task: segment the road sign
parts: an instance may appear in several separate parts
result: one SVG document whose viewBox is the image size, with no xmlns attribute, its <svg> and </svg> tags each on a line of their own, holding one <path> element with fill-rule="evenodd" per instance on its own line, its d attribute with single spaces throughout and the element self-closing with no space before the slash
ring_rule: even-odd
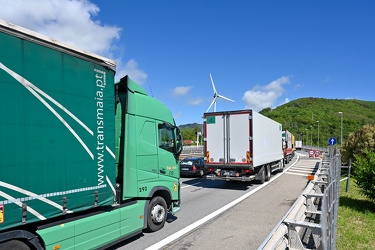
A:
<svg viewBox="0 0 375 250">
<path fill-rule="evenodd" d="M 328 142 L 330 145 L 335 145 L 337 143 L 337 139 L 332 137 L 332 138 L 329 139 Z"/>
<path fill-rule="evenodd" d="M 315 153 L 315 151 L 313 150 L 309 150 L 309 157 L 314 157 Z"/>
<path fill-rule="evenodd" d="M 315 150 L 315 157 L 320 157 L 321 153 L 320 150 Z"/>
</svg>

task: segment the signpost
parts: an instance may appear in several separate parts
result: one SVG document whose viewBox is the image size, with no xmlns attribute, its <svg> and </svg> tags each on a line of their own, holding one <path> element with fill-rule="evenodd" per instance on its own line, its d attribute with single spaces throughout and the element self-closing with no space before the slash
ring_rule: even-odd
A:
<svg viewBox="0 0 375 250">
<path fill-rule="evenodd" d="M 333 137 L 331 137 L 330 139 L 329 137 L 328 143 L 332 146 L 336 144 L 337 143 L 337 139 Z"/>
<path fill-rule="evenodd" d="M 332 158 L 334 155 L 334 148 L 333 146 L 337 143 L 337 139 L 333 137 L 331 137 L 330 139 L 329 137 L 328 143 L 330 144 L 329 151 L 330 158 Z"/>
</svg>

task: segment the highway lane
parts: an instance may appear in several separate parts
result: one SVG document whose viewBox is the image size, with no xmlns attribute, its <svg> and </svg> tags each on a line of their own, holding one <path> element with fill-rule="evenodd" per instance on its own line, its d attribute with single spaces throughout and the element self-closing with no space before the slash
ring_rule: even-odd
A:
<svg viewBox="0 0 375 250">
<path fill-rule="evenodd" d="M 123 243 L 116 245 L 114 249 L 130 249 L 135 250 L 140 249 L 144 249 L 158 242 L 201 219 L 231 202 L 248 191 L 253 189 L 258 186 L 258 184 L 248 183 L 237 183 L 218 180 L 213 181 L 205 178 L 181 178 L 182 186 L 181 194 L 182 204 L 182 209 L 174 216 L 170 216 L 164 228 L 158 232 L 150 233 L 145 232 Z"/>
<path fill-rule="evenodd" d="M 193 225 L 223 208 L 240 197 L 260 187 L 261 185 L 250 182 L 229 182 L 218 180 L 210 180 L 203 178 L 181 178 L 182 185 L 181 196 L 183 205 L 181 211 L 176 214 L 176 216 L 169 216 L 168 220 L 163 229 L 154 233 L 143 233 L 126 241 L 120 243 L 109 249 L 146 249 L 152 246 L 157 248 L 176 249 L 183 249 L 179 247 L 181 246 L 173 245 L 173 247 L 160 245 L 153 245 L 173 235 L 177 232 L 181 234 L 187 233 L 183 238 L 186 239 L 191 235 L 186 230 Z M 221 215 L 214 215 L 212 221 L 216 221 L 220 222 Z M 296 160 L 295 157 L 290 164 L 294 164 Z M 172 244 L 178 244 L 179 240 L 177 240 Z M 289 208 L 291 204 L 289 202 L 286 207 Z M 190 248 L 194 250 L 199 248 Z M 301 176 L 296 177 L 302 178 Z"/>
</svg>

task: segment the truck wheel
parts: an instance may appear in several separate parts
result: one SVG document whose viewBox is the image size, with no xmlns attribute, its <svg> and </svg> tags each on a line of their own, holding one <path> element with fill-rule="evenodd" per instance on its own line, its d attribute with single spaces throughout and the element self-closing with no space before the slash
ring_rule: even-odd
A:
<svg viewBox="0 0 375 250">
<path fill-rule="evenodd" d="M 21 241 L 17 240 L 12 240 L 2 243 L 0 243 L 0 249 L 5 250 L 31 250 L 31 248 L 29 248 L 27 244 Z"/>
<path fill-rule="evenodd" d="M 265 183 L 266 175 L 264 167 L 265 169 L 264 165 L 259 171 L 258 176 L 258 182 L 261 184 Z"/>
<path fill-rule="evenodd" d="M 280 161 L 279 164 L 279 171 L 282 172 L 283 172 L 285 166 L 283 161 Z"/>
<path fill-rule="evenodd" d="M 147 224 L 147 230 L 151 232 L 154 232 L 160 230 L 164 225 L 167 218 L 167 205 L 165 201 L 162 197 L 158 196 L 156 196 L 150 201 L 148 209 Z"/>
<path fill-rule="evenodd" d="M 271 168 L 269 164 L 266 166 L 266 168 L 265 181 L 269 181 L 271 178 Z"/>
<path fill-rule="evenodd" d="M 199 176 L 202 177 L 204 176 L 204 170 L 202 168 L 199 173 Z"/>
</svg>

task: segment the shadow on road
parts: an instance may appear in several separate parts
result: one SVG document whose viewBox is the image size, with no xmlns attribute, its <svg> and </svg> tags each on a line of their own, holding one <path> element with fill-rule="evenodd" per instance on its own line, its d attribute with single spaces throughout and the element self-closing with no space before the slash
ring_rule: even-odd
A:
<svg viewBox="0 0 375 250">
<path fill-rule="evenodd" d="M 206 177 L 203 177 L 199 178 L 194 178 L 184 179 L 186 178 L 181 179 L 181 182 L 186 185 L 191 185 L 197 187 L 207 188 L 224 189 L 243 190 L 247 190 L 251 187 L 255 185 L 259 185 L 254 182 L 242 182 L 219 180 L 215 180 L 207 179 Z"/>
</svg>

